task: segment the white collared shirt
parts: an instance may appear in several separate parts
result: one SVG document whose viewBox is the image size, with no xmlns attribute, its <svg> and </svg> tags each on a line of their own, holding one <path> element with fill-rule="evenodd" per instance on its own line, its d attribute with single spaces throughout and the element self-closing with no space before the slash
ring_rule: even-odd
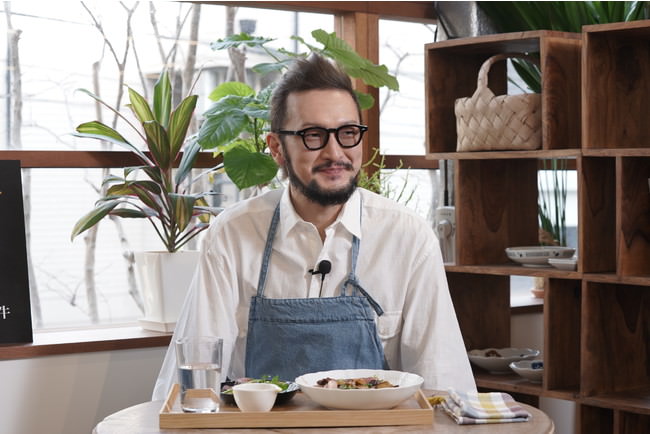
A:
<svg viewBox="0 0 650 434">
<path fill-rule="evenodd" d="M 224 338 L 222 377 L 243 378 L 249 301 L 256 294 L 263 252 L 272 215 L 280 200 L 280 221 L 273 245 L 264 294 L 268 298 L 319 297 L 322 276 L 309 273 L 323 259 L 332 263 L 331 272 L 324 277 L 321 296 L 326 297 L 337 296 L 350 270 L 352 234 L 361 240 L 356 274 L 362 286 L 382 307 L 384 314 L 377 318 L 377 327 L 390 368 L 419 374 L 425 379 L 424 387 L 443 391 L 450 387 L 463 391 L 477 390 L 475 384 L 448 289 L 439 243 L 430 225 L 418 215 L 388 199 L 358 188 L 342 209 L 337 219 L 325 230 L 326 235 L 324 243 L 315 226 L 301 219 L 293 208 L 287 190 L 275 190 L 231 206 L 217 217 L 201 242 L 201 257 L 172 339 L 190 335 L 212 335 Z M 176 380 L 175 349 L 170 345 L 156 384 L 152 399 L 165 399 L 169 389 Z"/>
</svg>

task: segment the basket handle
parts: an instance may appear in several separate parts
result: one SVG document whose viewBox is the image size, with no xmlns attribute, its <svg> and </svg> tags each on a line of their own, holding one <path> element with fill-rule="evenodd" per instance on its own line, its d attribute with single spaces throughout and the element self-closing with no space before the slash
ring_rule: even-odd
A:
<svg viewBox="0 0 650 434">
<path fill-rule="evenodd" d="M 489 57 L 482 65 L 478 74 L 476 93 L 482 93 L 482 91 L 487 90 L 492 93 L 488 86 L 488 74 L 491 67 L 496 62 L 510 58 L 520 58 L 531 62 L 539 67 L 539 60 L 534 56 L 521 53 L 502 53 Z"/>
</svg>

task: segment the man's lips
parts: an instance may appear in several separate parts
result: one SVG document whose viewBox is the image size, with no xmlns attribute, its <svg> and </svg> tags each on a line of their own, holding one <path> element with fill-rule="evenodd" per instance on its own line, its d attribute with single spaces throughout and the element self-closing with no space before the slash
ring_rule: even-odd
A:
<svg viewBox="0 0 650 434">
<path fill-rule="evenodd" d="M 339 162 L 335 163 L 333 162 L 329 162 L 317 166 L 313 168 L 312 173 L 322 172 L 322 173 L 334 175 L 344 171 L 352 171 L 353 167 L 351 163 Z"/>
</svg>

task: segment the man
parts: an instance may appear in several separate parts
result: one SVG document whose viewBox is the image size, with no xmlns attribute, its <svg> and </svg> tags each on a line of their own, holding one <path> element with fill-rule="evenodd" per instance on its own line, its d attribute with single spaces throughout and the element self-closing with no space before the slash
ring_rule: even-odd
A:
<svg viewBox="0 0 650 434">
<path fill-rule="evenodd" d="M 224 338 L 223 377 L 277 375 L 288 381 L 305 372 L 348 368 L 393 369 L 417 373 L 425 378 L 424 388 L 476 390 L 448 289 L 438 242 L 430 226 L 416 214 L 379 195 L 355 187 L 362 161 L 361 139 L 367 128 L 361 124 L 360 110 L 348 76 L 323 57 L 313 54 L 309 59 L 296 62 L 277 87 L 271 103 L 271 131 L 266 140 L 273 157 L 290 179 L 288 188 L 269 192 L 231 206 L 216 218 L 202 242 L 202 254 L 195 277 L 172 339 L 187 335 L 212 335 Z M 154 390 L 154 399 L 164 399 L 175 378 L 175 351 L 171 344 Z"/>
</svg>

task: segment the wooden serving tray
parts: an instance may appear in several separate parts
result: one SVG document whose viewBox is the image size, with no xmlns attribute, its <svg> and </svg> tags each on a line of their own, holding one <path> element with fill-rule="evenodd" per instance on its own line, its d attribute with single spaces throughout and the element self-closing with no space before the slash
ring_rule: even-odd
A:
<svg viewBox="0 0 650 434">
<path fill-rule="evenodd" d="M 270 412 L 241 412 L 237 407 L 221 402 L 219 410 L 215 413 L 184 413 L 180 407 L 179 396 L 179 385 L 175 383 L 159 414 L 159 428 L 250 428 L 317 427 L 373 426 L 396 425 L 433 425 L 433 409 L 421 390 L 395 408 L 382 410 L 343 410 L 329 409 L 318 404 L 299 391 L 288 403 L 273 408 Z M 212 393 L 212 399 L 219 400 L 218 394 Z"/>
</svg>

